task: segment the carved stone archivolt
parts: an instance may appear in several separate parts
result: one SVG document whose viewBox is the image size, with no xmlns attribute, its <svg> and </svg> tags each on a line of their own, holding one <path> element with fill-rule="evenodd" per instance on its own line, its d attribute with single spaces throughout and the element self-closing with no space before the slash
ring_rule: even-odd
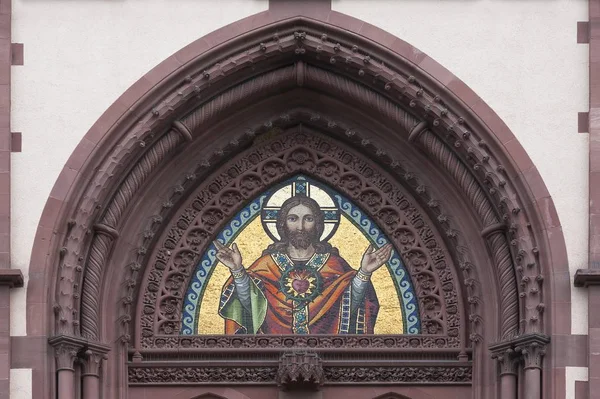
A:
<svg viewBox="0 0 600 399">
<path fill-rule="evenodd" d="M 143 347 L 165 346 L 165 335 L 178 335 L 180 325 L 183 294 L 194 268 L 213 236 L 221 229 L 225 221 L 239 210 L 239 205 L 253 198 L 273 184 L 288 176 L 300 173 L 312 176 L 333 186 L 356 201 L 378 224 L 395 244 L 406 264 L 413 279 L 421 311 L 421 321 L 424 334 L 441 334 L 448 337 L 447 344 L 455 347 L 459 345 L 460 318 L 458 285 L 451 271 L 452 261 L 448 257 L 440 239 L 426 217 L 386 173 L 351 150 L 322 136 L 297 132 L 291 132 L 252 148 L 223 167 L 221 172 L 205 180 L 189 202 L 170 223 L 150 260 L 151 278 L 144 288 L 143 312 L 140 324 Z M 233 201 L 224 200 L 232 195 L 239 200 Z"/>
<path fill-rule="evenodd" d="M 173 367 L 142 364 L 153 349 L 173 354 L 177 349 L 310 347 L 361 350 L 383 348 L 415 350 L 430 348 L 450 350 L 455 359 L 468 360 L 480 341 L 512 342 L 521 335 L 544 332 L 544 251 L 539 248 L 536 225 L 522 195 L 524 189 L 514 182 L 515 169 L 482 123 L 467 112 L 466 108 L 411 64 L 377 45 L 343 31 L 317 22 L 298 20 L 257 31 L 252 37 L 224 46 L 221 59 L 198 57 L 170 80 L 159 96 L 137 109 L 133 116 L 113 129 L 111 146 L 89 161 L 92 172 L 81 185 L 56 256 L 55 335 L 73 337 L 97 344 L 107 339 L 134 348 L 139 365 L 128 369 L 129 383 L 218 383 L 224 381 L 274 383 L 277 367 Z M 405 259 L 419 297 L 423 334 L 412 337 L 271 337 L 179 336 L 182 298 L 194 264 L 225 219 L 238 209 L 237 201 L 245 201 L 282 179 L 300 172 L 332 185 L 353 199 L 381 226 Z M 331 383 L 363 381 L 390 383 L 419 382 L 470 383 L 471 364 L 418 367 L 323 366 L 324 378 Z M 102 358 L 65 344 L 56 344 L 57 367 L 68 367 L 74 361 L 73 350 L 92 370 Z M 419 173 L 435 173 L 423 167 L 436 167 L 453 188 L 450 202 L 434 195 L 437 191 L 425 185 Z M 489 259 L 481 261 L 486 256 L 473 253 L 456 219 L 472 216 Z M 123 276 L 118 307 L 111 316 L 100 317 L 107 302 L 107 274 Z M 260 102 L 293 91 L 299 99 L 276 115 Z M 544 349 L 531 343 L 509 349 L 526 357 L 530 368 L 541 362 Z M 156 187 L 164 200 L 158 209 L 149 207 L 140 196 L 147 187 Z M 319 109 L 320 97 L 333 98 L 356 112 L 342 112 L 338 109 Z M 114 260 L 114 249 L 123 239 L 138 247 Z M 259 110 L 249 123 L 232 120 L 245 109 Z M 499 287 L 483 287 L 479 276 L 493 275 Z M 148 221 L 145 226 L 131 221 L 139 206 Z M 104 323 L 115 323 L 121 331 L 105 337 Z M 504 353 L 495 356 L 506 367 L 513 367 Z M 164 173 L 166 168 L 178 169 L 179 176 Z M 175 157 L 187 160 L 185 166 L 176 166 Z M 198 159 L 187 154 L 186 149 L 198 150 Z M 388 136 L 375 134 L 378 125 Z"/>
</svg>

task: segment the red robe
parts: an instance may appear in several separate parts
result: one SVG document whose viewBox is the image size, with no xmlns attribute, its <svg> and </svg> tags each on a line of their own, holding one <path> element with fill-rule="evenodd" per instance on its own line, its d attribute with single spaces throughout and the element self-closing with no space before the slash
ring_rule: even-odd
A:
<svg viewBox="0 0 600 399">
<path fill-rule="evenodd" d="M 254 292 L 251 316 L 249 310 L 243 310 L 235 292 L 235 284 L 232 277 L 227 281 L 223 289 L 219 312 L 225 319 L 225 334 L 253 333 L 264 334 L 372 334 L 379 307 L 378 301 L 372 283 L 368 281 L 363 299 L 352 312 L 350 308 L 351 284 L 357 272 L 340 256 L 332 254 L 316 254 L 308 262 L 305 268 L 311 268 L 312 273 L 320 274 L 318 289 L 314 283 L 312 287 L 315 292 L 310 301 L 297 301 L 287 295 L 282 291 L 295 291 L 281 282 L 282 276 L 288 281 L 286 272 L 294 268 L 293 262 L 284 254 L 263 255 L 247 269 Z M 230 310 L 235 306 L 236 312 Z M 238 316 L 244 312 L 245 317 Z"/>
</svg>

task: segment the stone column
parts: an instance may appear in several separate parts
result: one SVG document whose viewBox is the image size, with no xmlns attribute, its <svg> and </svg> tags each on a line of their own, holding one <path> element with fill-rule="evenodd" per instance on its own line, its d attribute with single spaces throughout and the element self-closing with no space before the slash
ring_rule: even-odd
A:
<svg viewBox="0 0 600 399">
<path fill-rule="evenodd" d="M 523 383 L 524 389 L 524 395 L 523 399 L 542 399 L 541 393 L 542 379 L 542 374 L 543 358 L 546 352 L 546 347 L 549 342 L 549 337 L 539 334 L 529 334 L 524 336 L 520 337 L 515 340 L 515 351 L 521 354 L 524 362 L 524 379 Z"/>
<path fill-rule="evenodd" d="M 57 382 L 57 397 L 61 399 L 75 399 L 75 380 L 74 363 L 77 358 L 79 352 L 83 347 L 82 343 L 75 337 L 61 336 L 49 339 L 49 343 L 54 347 L 54 352 L 56 360 Z"/>
<path fill-rule="evenodd" d="M 499 368 L 500 392 L 500 399 L 517 399 L 517 377 L 519 361 L 519 356 L 512 348 L 506 348 L 503 352 L 495 353 L 491 356 L 497 360 Z"/>
<path fill-rule="evenodd" d="M 514 350 L 512 341 L 509 341 L 491 346 L 490 349 L 492 352 L 492 358 L 497 360 L 500 386 L 500 399 L 517 399 L 518 392 L 517 389 L 517 377 L 520 358 L 519 354 Z"/>
<path fill-rule="evenodd" d="M 107 360 L 107 348 L 99 347 L 92 348 L 90 347 L 82 354 L 81 359 L 83 370 L 82 378 L 83 382 L 83 399 L 100 399 L 100 373 L 103 360 Z"/>
</svg>

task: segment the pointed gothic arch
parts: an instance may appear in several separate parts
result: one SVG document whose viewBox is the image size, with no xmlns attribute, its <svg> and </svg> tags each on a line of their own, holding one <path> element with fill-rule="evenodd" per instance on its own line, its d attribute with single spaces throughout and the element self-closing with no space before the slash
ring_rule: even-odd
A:
<svg viewBox="0 0 600 399">
<path fill-rule="evenodd" d="M 104 397 L 125 397 L 135 386 L 238 383 L 243 388 L 250 381 L 275 384 L 277 347 L 308 348 L 325 353 L 339 353 L 355 363 L 354 354 L 395 352 L 416 360 L 425 349 L 432 360 L 433 375 L 414 364 L 398 365 L 390 360 L 381 369 L 352 365 L 324 366 L 325 383 L 342 384 L 365 382 L 386 384 L 437 383 L 444 389 L 462 389 L 478 399 L 498 394 L 500 378 L 505 379 L 501 398 L 516 396 L 517 368 L 523 367 L 528 397 L 538 397 L 540 388 L 557 398 L 550 378 L 541 379 L 542 355 L 549 338 L 563 327 L 553 324 L 553 313 L 569 301 L 553 295 L 554 277 L 566 272 L 564 241 L 551 201 L 537 172 L 507 128 L 456 78 L 407 44 L 362 22 L 360 32 L 353 29 L 354 19 L 332 12 L 334 23 L 298 17 L 276 21 L 244 20 L 175 54 L 130 89 L 94 126 L 71 158 L 46 207 L 33 250 L 31 275 L 27 301 L 47 309 L 48 319 L 39 321 L 29 312 L 28 331 L 48 336 L 58 362 L 48 368 L 58 373 L 58 389 L 64 396 L 73 393 L 73 361 L 79 360 L 85 376 L 99 375 L 104 358 L 108 366 L 101 376 Z M 411 205 L 407 207 L 441 249 L 435 255 L 437 277 L 442 323 L 430 315 L 421 315 L 433 327 L 418 336 L 323 337 L 297 336 L 283 337 L 180 336 L 169 320 L 182 311 L 179 291 L 189 283 L 189 272 L 169 272 L 174 261 L 161 245 L 168 236 L 180 241 L 189 226 L 179 224 L 182 215 L 208 211 L 216 226 L 230 211 L 226 205 L 213 203 L 226 187 L 234 188 L 243 201 L 277 179 L 281 171 L 264 166 L 276 158 L 279 166 L 329 180 L 344 168 L 386 200 L 387 207 L 364 207 L 393 234 L 405 198 Z M 211 353 L 228 349 L 270 353 L 260 367 L 236 366 L 236 361 L 213 367 L 197 366 Z M 310 157 L 329 158 L 333 171 L 305 165 Z M 165 289 L 168 275 L 172 301 L 167 312 L 157 293 Z M 341 185 L 340 189 L 360 202 L 360 194 Z M 55 389 L 52 379 L 44 379 L 48 393 Z M 452 365 L 442 367 L 434 363 L 444 360 Z M 490 345 L 499 366 L 489 356 Z M 546 360 L 545 375 L 552 369 Z M 501 366 L 501 378 L 493 372 Z M 340 184 L 340 174 L 331 184 Z"/>
</svg>

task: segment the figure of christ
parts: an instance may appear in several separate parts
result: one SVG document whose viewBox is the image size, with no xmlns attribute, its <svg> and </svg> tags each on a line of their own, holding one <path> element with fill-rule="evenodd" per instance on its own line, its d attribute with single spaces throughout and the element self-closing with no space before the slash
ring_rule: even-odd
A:
<svg viewBox="0 0 600 399">
<path fill-rule="evenodd" d="M 367 247 L 358 270 L 353 269 L 328 242 L 319 241 L 324 229 L 324 217 L 318 203 L 310 197 L 296 196 L 284 201 L 278 214 L 276 225 L 280 240 L 270 245 L 250 267 L 244 268 L 241 254 L 235 242 L 230 248 L 214 240 L 217 251 L 216 258 L 231 271 L 231 277 L 224 285 L 219 306 L 219 315 L 225 319 L 225 334 L 372 334 L 379 307 L 377 297 L 370 279 L 372 274 L 389 260 L 392 250 L 391 244 L 387 244 L 376 250 L 371 246 Z"/>
</svg>

